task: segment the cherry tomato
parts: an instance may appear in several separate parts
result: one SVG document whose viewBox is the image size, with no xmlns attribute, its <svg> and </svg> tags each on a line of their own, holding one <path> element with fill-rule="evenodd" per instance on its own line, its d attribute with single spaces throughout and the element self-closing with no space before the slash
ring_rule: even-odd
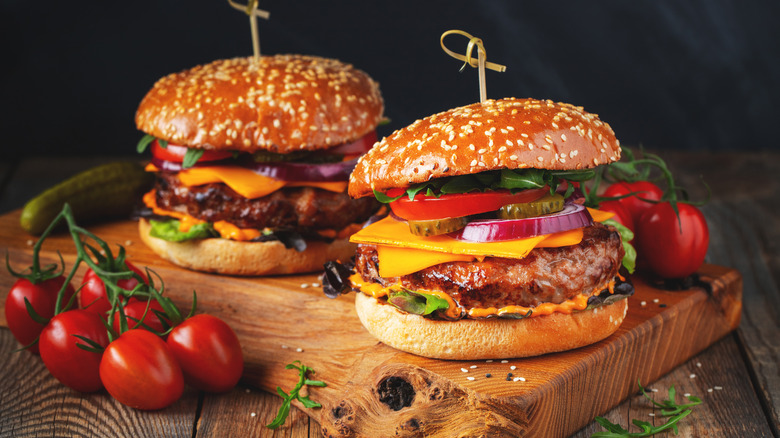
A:
<svg viewBox="0 0 780 438">
<path fill-rule="evenodd" d="M 444 194 L 439 197 L 417 194 L 412 201 L 406 195 L 390 203 L 391 210 L 401 218 L 409 220 L 428 220 L 452 217 L 458 217 L 494 211 L 508 204 L 529 202 L 540 198 L 550 191 L 546 188 L 524 190 L 514 194 L 507 190 L 500 190 L 484 192 L 477 192 L 458 194 Z"/>
<path fill-rule="evenodd" d="M 164 326 L 160 318 L 154 311 L 164 312 L 162 306 L 156 301 L 151 301 L 147 312 L 147 302 L 140 300 L 130 300 L 130 302 L 124 305 L 123 309 L 127 318 L 128 325 L 128 329 L 143 328 L 138 321 L 146 313 L 142 322 L 154 331 L 159 333 L 165 330 Z M 120 331 L 120 319 L 117 312 L 113 319 L 113 328 L 118 334 Z M 170 328 L 170 320 L 166 322 Z"/>
<path fill-rule="evenodd" d="M 110 310 L 111 304 L 108 298 L 104 282 L 98 276 L 94 271 L 88 269 L 85 274 L 82 281 L 82 287 L 79 293 L 79 306 L 83 308 L 103 316 Z M 128 291 L 134 289 L 139 281 L 134 277 L 130 278 L 117 281 L 117 285 L 121 288 Z M 126 260 L 127 267 L 141 276 L 145 283 L 148 281 L 144 273 L 130 262 Z"/>
<path fill-rule="evenodd" d="M 123 404 L 140 410 L 153 410 L 165 408 L 180 398 L 184 389 L 184 382 L 181 368 L 166 343 L 158 336 L 146 330 L 129 330 L 108 345 L 104 353 L 99 369 L 101 381 L 110 395 Z"/>
<path fill-rule="evenodd" d="M 709 241 L 709 230 L 704 216 L 698 208 L 689 204 L 678 203 L 679 220 L 672 207 L 668 202 L 655 204 L 645 212 L 637 225 L 637 230 L 635 241 L 637 246 L 638 262 L 655 274 L 664 278 L 683 278 L 695 272 L 702 264 L 707 252 Z"/>
<path fill-rule="evenodd" d="M 615 197 L 628 195 L 632 193 L 636 194 L 617 200 L 627 209 L 631 216 L 634 224 L 637 225 L 643 213 L 655 204 L 649 201 L 659 201 L 663 196 L 663 190 L 653 183 L 648 181 L 638 181 L 636 182 L 618 182 L 611 185 L 606 189 L 602 196 L 607 197 Z"/>
<path fill-rule="evenodd" d="M 346 143 L 336 146 L 325 151 L 323 151 L 330 154 L 349 155 L 360 155 L 371 149 L 371 148 L 377 140 L 377 136 L 376 131 L 372 131 L 351 143 Z"/>
<path fill-rule="evenodd" d="M 605 201 L 599 204 L 599 208 L 597 209 L 614 213 L 616 214 L 611 218 L 633 231 L 635 230 L 635 225 L 631 215 L 621 202 L 615 200 L 611 201 Z"/>
<path fill-rule="evenodd" d="M 153 156 L 159 159 L 178 163 L 182 163 L 188 147 L 183 146 L 174 145 L 169 143 L 166 148 L 162 148 L 157 140 L 152 142 L 151 152 Z M 216 161 L 232 157 L 233 153 L 229 151 L 221 150 L 204 150 L 203 154 L 198 160 L 198 162 Z"/>
<path fill-rule="evenodd" d="M 76 344 L 89 345 L 84 341 L 76 336 L 81 336 L 91 340 L 104 347 L 108 344 L 108 335 L 102 320 L 97 314 L 81 309 L 74 309 L 55 315 L 42 331 L 39 342 L 41 359 L 51 374 L 66 386 L 81 392 L 93 392 L 101 389 L 102 385 L 99 373 L 99 366 L 101 359 L 101 354 L 84 350 Z"/>
<path fill-rule="evenodd" d="M 239 341 L 235 333 L 225 322 L 218 318 L 207 314 L 200 314 L 186 320 L 172 330 L 168 338 L 167 342 L 182 367 L 187 384 L 195 388 L 211 392 L 225 392 L 234 387 L 242 375 L 243 369 L 243 357 Z"/>
<path fill-rule="evenodd" d="M 8 327 L 16 339 L 25 347 L 37 339 L 45 326 L 33 320 L 27 310 L 25 299 L 29 301 L 36 313 L 43 318 L 50 319 L 54 316 L 55 305 L 58 293 L 65 281 L 65 277 L 59 276 L 34 284 L 26 278 L 19 278 L 12 286 L 6 298 L 5 305 L 5 315 Z M 62 299 L 61 306 L 65 306 L 76 291 L 69 283 L 66 288 Z M 27 349 L 32 353 L 37 354 L 39 350 L 38 344 L 34 344 Z"/>
</svg>

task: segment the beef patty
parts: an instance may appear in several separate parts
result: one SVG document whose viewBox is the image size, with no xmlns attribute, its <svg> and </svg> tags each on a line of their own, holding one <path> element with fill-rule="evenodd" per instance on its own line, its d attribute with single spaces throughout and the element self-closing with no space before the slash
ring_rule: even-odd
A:
<svg viewBox="0 0 780 438">
<path fill-rule="evenodd" d="M 371 197 L 352 199 L 345 193 L 337 193 L 311 187 L 286 187 L 265 196 L 253 199 L 244 198 L 225 184 L 217 183 L 188 187 L 181 183 L 175 172 L 158 172 L 156 187 L 156 201 L 158 206 L 164 209 L 181 212 L 205 221 L 212 222 L 224 220 L 242 228 L 263 228 L 305 230 L 343 229 L 351 224 L 365 222 L 379 207 L 378 202 Z"/>
<path fill-rule="evenodd" d="M 358 246 L 356 257 L 356 271 L 366 280 L 388 286 L 398 283 L 411 290 L 437 290 L 447 293 L 464 309 L 494 307 L 499 308 L 509 305 L 533 307 L 545 302 L 560 303 L 581 293 L 588 295 L 598 292 L 616 276 L 621 265 L 624 252 L 618 232 L 613 228 L 597 223 L 584 229 L 584 237 L 580 243 L 572 246 L 555 248 L 535 248 L 523 259 L 487 257 L 481 262 L 451 262 L 439 264 L 399 278 L 383 278 L 379 276 L 376 246 L 362 244 Z"/>
</svg>

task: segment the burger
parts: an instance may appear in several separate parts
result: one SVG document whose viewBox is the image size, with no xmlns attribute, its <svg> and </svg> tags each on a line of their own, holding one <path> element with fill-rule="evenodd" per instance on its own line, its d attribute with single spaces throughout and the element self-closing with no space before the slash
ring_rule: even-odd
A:
<svg viewBox="0 0 780 438">
<path fill-rule="evenodd" d="M 155 188 L 144 196 L 145 212 L 139 223 L 141 238 L 154 252 L 176 264 L 194 270 L 236 275 L 266 275 L 319 271 L 326 260 L 349 258 L 355 247 L 347 239 L 380 205 L 373 199 L 351 199 L 347 193 L 347 179 L 359 156 L 376 142 L 376 128 L 383 118 L 383 102 L 377 83 L 361 70 L 335 60 L 312 56 L 278 55 L 220 60 L 167 76 L 157 81 L 139 104 L 135 119 L 138 129 L 146 133 L 139 145 L 140 152 L 151 147 L 152 158 L 148 170 L 156 173 Z"/>
<path fill-rule="evenodd" d="M 576 348 L 600 341 L 616 331 L 627 313 L 627 299 L 634 291 L 621 266 L 625 255 L 618 230 L 607 223 L 610 215 L 583 206 L 584 183 L 595 176 L 595 167 L 619 160 L 622 151 L 611 127 L 580 107 L 543 100 L 507 98 L 464 106 L 421 119 L 381 140 L 360 159 L 350 178 L 348 193 L 357 199 L 374 198 L 389 205 L 390 214 L 355 233 L 350 240 L 358 244 L 353 266 L 330 264 L 325 274 L 327 295 L 356 291 L 356 312 L 365 328 L 381 342 L 400 350 L 427 357 L 447 359 L 488 359 L 532 356 Z"/>
</svg>

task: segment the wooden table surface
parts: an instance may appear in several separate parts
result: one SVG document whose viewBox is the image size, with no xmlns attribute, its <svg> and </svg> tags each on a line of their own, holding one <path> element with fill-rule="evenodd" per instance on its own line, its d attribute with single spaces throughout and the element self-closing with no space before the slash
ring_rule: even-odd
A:
<svg viewBox="0 0 780 438">
<path fill-rule="evenodd" d="M 687 393 L 700 397 L 704 402 L 679 424 L 679 436 L 745 437 L 780 436 L 780 249 L 780 204 L 776 203 L 780 190 L 780 153 L 704 153 L 660 151 L 682 185 L 689 188 L 694 198 L 701 199 L 707 194 L 698 178 L 703 177 L 712 190 L 712 199 L 703 209 L 710 227 L 711 241 L 706 262 L 736 268 L 743 276 L 743 313 L 740 328 L 655 382 L 645 382 L 657 400 L 664 399 L 669 386 L 674 385 L 680 395 Z M 183 397 L 169 408 L 155 412 L 135 411 L 116 402 L 104 392 L 84 396 L 63 386 L 50 376 L 37 356 L 13 352 L 19 346 L 6 328 L 0 330 L 0 437 L 55 436 L 136 437 L 282 436 L 295 438 L 321 436 L 320 426 L 295 407 L 284 426 L 274 431 L 264 427 L 274 416 L 282 402 L 277 395 L 240 385 L 227 394 L 213 395 L 187 389 Z M 116 158 L 100 157 L 85 158 L 41 157 L 0 163 L 0 214 L 19 208 L 33 195 L 79 171 Z M 604 415 L 609 420 L 627 427 L 634 418 L 660 425 L 663 421 L 641 395 L 630 398 Z M 574 437 L 587 437 L 603 428 L 594 422 L 577 432 Z M 6 246 L 0 241 L 0 252 Z"/>
</svg>

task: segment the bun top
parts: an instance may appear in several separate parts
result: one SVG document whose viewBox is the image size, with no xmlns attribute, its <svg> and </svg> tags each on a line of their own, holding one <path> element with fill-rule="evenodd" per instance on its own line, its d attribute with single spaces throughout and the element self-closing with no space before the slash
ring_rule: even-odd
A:
<svg viewBox="0 0 780 438">
<path fill-rule="evenodd" d="M 544 100 L 507 98 L 455 108 L 417 121 L 383 139 L 361 158 L 350 177 L 349 195 L 358 197 L 393 188 L 403 188 L 432 179 L 500 169 L 536 168 L 554 170 L 566 170 L 590 168 L 620 159 L 621 149 L 611 127 L 580 107 Z"/>
<path fill-rule="evenodd" d="M 207 149 L 225 149 L 250 152 L 260 149 L 283 153 L 301 150 L 321 149 L 356 140 L 374 129 L 383 116 L 384 105 L 377 83 L 362 71 L 333 59 L 296 55 L 263 56 L 256 63 L 253 57 L 220 60 L 159 79 L 142 100 L 136 113 L 136 125 L 140 130 L 176 145 Z"/>
</svg>

